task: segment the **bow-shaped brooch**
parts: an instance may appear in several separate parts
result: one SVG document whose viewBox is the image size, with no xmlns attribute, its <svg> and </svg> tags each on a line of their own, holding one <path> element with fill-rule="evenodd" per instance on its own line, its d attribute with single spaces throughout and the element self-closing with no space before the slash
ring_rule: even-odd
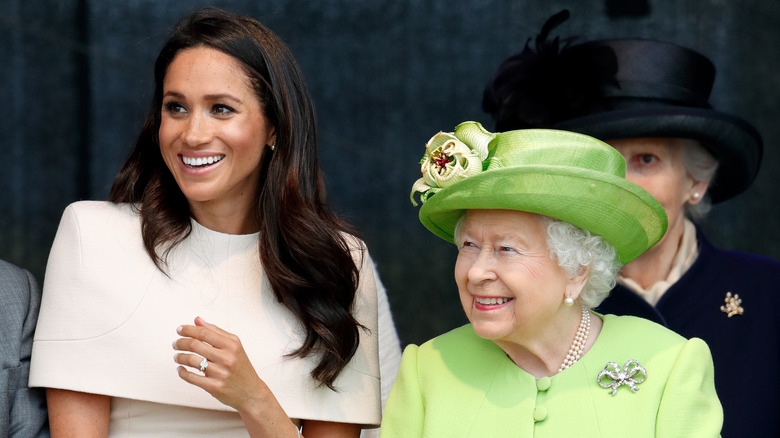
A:
<svg viewBox="0 0 780 438">
<path fill-rule="evenodd" d="M 633 392 L 639 391 L 635 384 L 641 383 L 646 379 L 647 375 L 645 368 L 638 363 L 638 361 L 632 359 L 627 361 L 624 365 L 622 370 L 616 362 L 608 362 L 598 376 L 597 380 L 600 386 L 606 388 L 611 388 L 610 394 L 615 395 L 617 388 L 623 385 L 628 385 Z M 605 378 L 606 382 L 601 380 Z"/>
</svg>

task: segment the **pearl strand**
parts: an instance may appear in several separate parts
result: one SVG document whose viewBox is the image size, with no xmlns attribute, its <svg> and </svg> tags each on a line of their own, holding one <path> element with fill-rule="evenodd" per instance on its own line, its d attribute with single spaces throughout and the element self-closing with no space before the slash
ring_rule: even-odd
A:
<svg viewBox="0 0 780 438">
<path fill-rule="evenodd" d="M 571 346 L 567 354 L 567 355 L 558 371 L 558 373 L 568 368 L 580 359 L 589 335 L 590 327 L 590 312 L 583 305 L 582 310 L 582 315 L 578 330 Z"/>
</svg>

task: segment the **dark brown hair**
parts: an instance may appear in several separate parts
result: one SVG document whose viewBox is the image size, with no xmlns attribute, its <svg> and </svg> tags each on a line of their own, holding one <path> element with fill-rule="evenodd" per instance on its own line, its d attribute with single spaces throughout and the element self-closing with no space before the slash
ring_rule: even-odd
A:
<svg viewBox="0 0 780 438">
<path fill-rule="evenodd" d="M 352 257 L 343 233 L 355 234 L 350 227 L 326 208 L 323 179 L 318 165 L 315 112 L 302 73 L 288 48 L 274 33 L 254 19 L 213 8 L 206 8 L 184 17 L 178 23 L 155 63 L 155 89 L 152 104 L 133 150 L 114 181 L 109 198 L 112 203 L 133 203 L 141 215 L 143 239 L 146 250 L 159 269 L 164 272 L 167 253 L 190 234 L 191 228 L 189 204 L 165 164 L 160 153 L 158 133 L 161 121 L 163 82 L 168 67 L 180 50 L 196 47 L 209 47 L 230 55 L 241 63 L 252 83 L 266 118 L 276 129 L 276 149 L 263 155 L 255 215 L 260 228 L 260 258 L 276 298 L 300 320 L 306 331 L 305 342 L 290 356 L 305 357 L 319 352 L 321 358 L 311 374 L 319 382 L 335 390 L 333 382 L 357 351 L 360 324 L 350 314 L 357 287 L 359 269 Z"/>
</svg>

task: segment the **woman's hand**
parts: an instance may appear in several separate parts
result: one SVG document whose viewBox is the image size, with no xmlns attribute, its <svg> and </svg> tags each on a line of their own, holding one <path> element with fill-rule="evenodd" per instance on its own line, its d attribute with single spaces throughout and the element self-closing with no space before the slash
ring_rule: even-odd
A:
<svg viewBox="0 0 780 438">
<path fill-rule="evenodd" d="M 260 379 L 246 354 L 238 337 L 198 317 L 194 319 L 195 325 L 184 325 L 177 328 L 177 333 L 183 337 L 174 341 L 173 348 L 179 351 L 174 357 L 175 362 L 183 366 L 178 366 L 178 374 L 185 381 L 203 389 L 224 404 L 232 407 L 237 410 L 252 437 L 296 437 L 298 434 L 293 423 L 288 417 L 267 385 Z M 200 371 L 202 359 L 206 359 L 207 364 L 203 373 L 190 371 L 186 366 Z"/>
<path fill-rule="evenodd" d="M 178 369 L 179 376 L 187 382 L 203 389 L 224 404 L 232 407 L 240 412 L 245 411 L 254 403 L 273 396 L 257 374 L 248 357 L 238 337 L 214 325 L 208 323 L 200 317 L 196 317 L 194 325 L 183 325 L 177 328 L 177 333 L 183 337 L 174 341 L 173 348 L 182 352 L 175 355 L 175 362 L 181 365 Z M 199 371 L 201 367 L 201 362 L 205 358 L 208 365 L 203 373 L 189 371 L 184 365 Z"/>
<path fill-rule="evenodd" d="M 183 366 L 178 366 L 178 374 L 185 381 L 203 389 L 224 404 L 232 407 L 238 411 L 252 437 L 298 437 L 295 425 L 286 414 L 271 391 L 255 371 L 238 337 L 198 317 L 194 319 L 195 325 L 183 325 L 176 330 L 181 337 L 173 342 L 173 348 L 179 351 L 174 358 L 175 362 Z M 360 426 L 352 424 L 315 421 L 305 421 L 304 430 L 308 438 L 359 436 Z M 187 368 L 200 370 L 201 362 L 204 358 L 208 361 L 203 373 L 191 371 Z"/>
</svg>

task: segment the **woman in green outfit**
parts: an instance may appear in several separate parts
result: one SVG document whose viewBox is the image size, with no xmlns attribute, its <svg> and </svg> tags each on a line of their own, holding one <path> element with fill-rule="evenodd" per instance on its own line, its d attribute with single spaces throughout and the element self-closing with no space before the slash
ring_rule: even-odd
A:
<svg viewBox="0 0 780 438">
<path fill-rule="evenodd" d="M 476 122 L 464 122 L 451 133 L 438 133 L 428 142 L 422 165 L 423 177 L 416 182 L 411 193 L 423 202 L 419 215 L 422 223 L 436 235 L 458 245 L 455 277 L 461 302 L 470 323 L 418 346 L 410 344 L 404 352 L 401 369 L 386 406 L 382 426 L 382 437 L 615 437 L 718 437 L 722 423 L 722 409 L 714 389 L 712 360 L 707 345 L 698 338 L 687 340 L 653 322 L 633 317 L 596 314 L 592 312 L 613 287 L 619 268 L 661 240 L 668 222 L 660 204 L 644 190 L 625 180 L 626 163 L 616 149 L 588 136 L 556 130 L 521 130 L 491 135 Z"/>
</svg>

